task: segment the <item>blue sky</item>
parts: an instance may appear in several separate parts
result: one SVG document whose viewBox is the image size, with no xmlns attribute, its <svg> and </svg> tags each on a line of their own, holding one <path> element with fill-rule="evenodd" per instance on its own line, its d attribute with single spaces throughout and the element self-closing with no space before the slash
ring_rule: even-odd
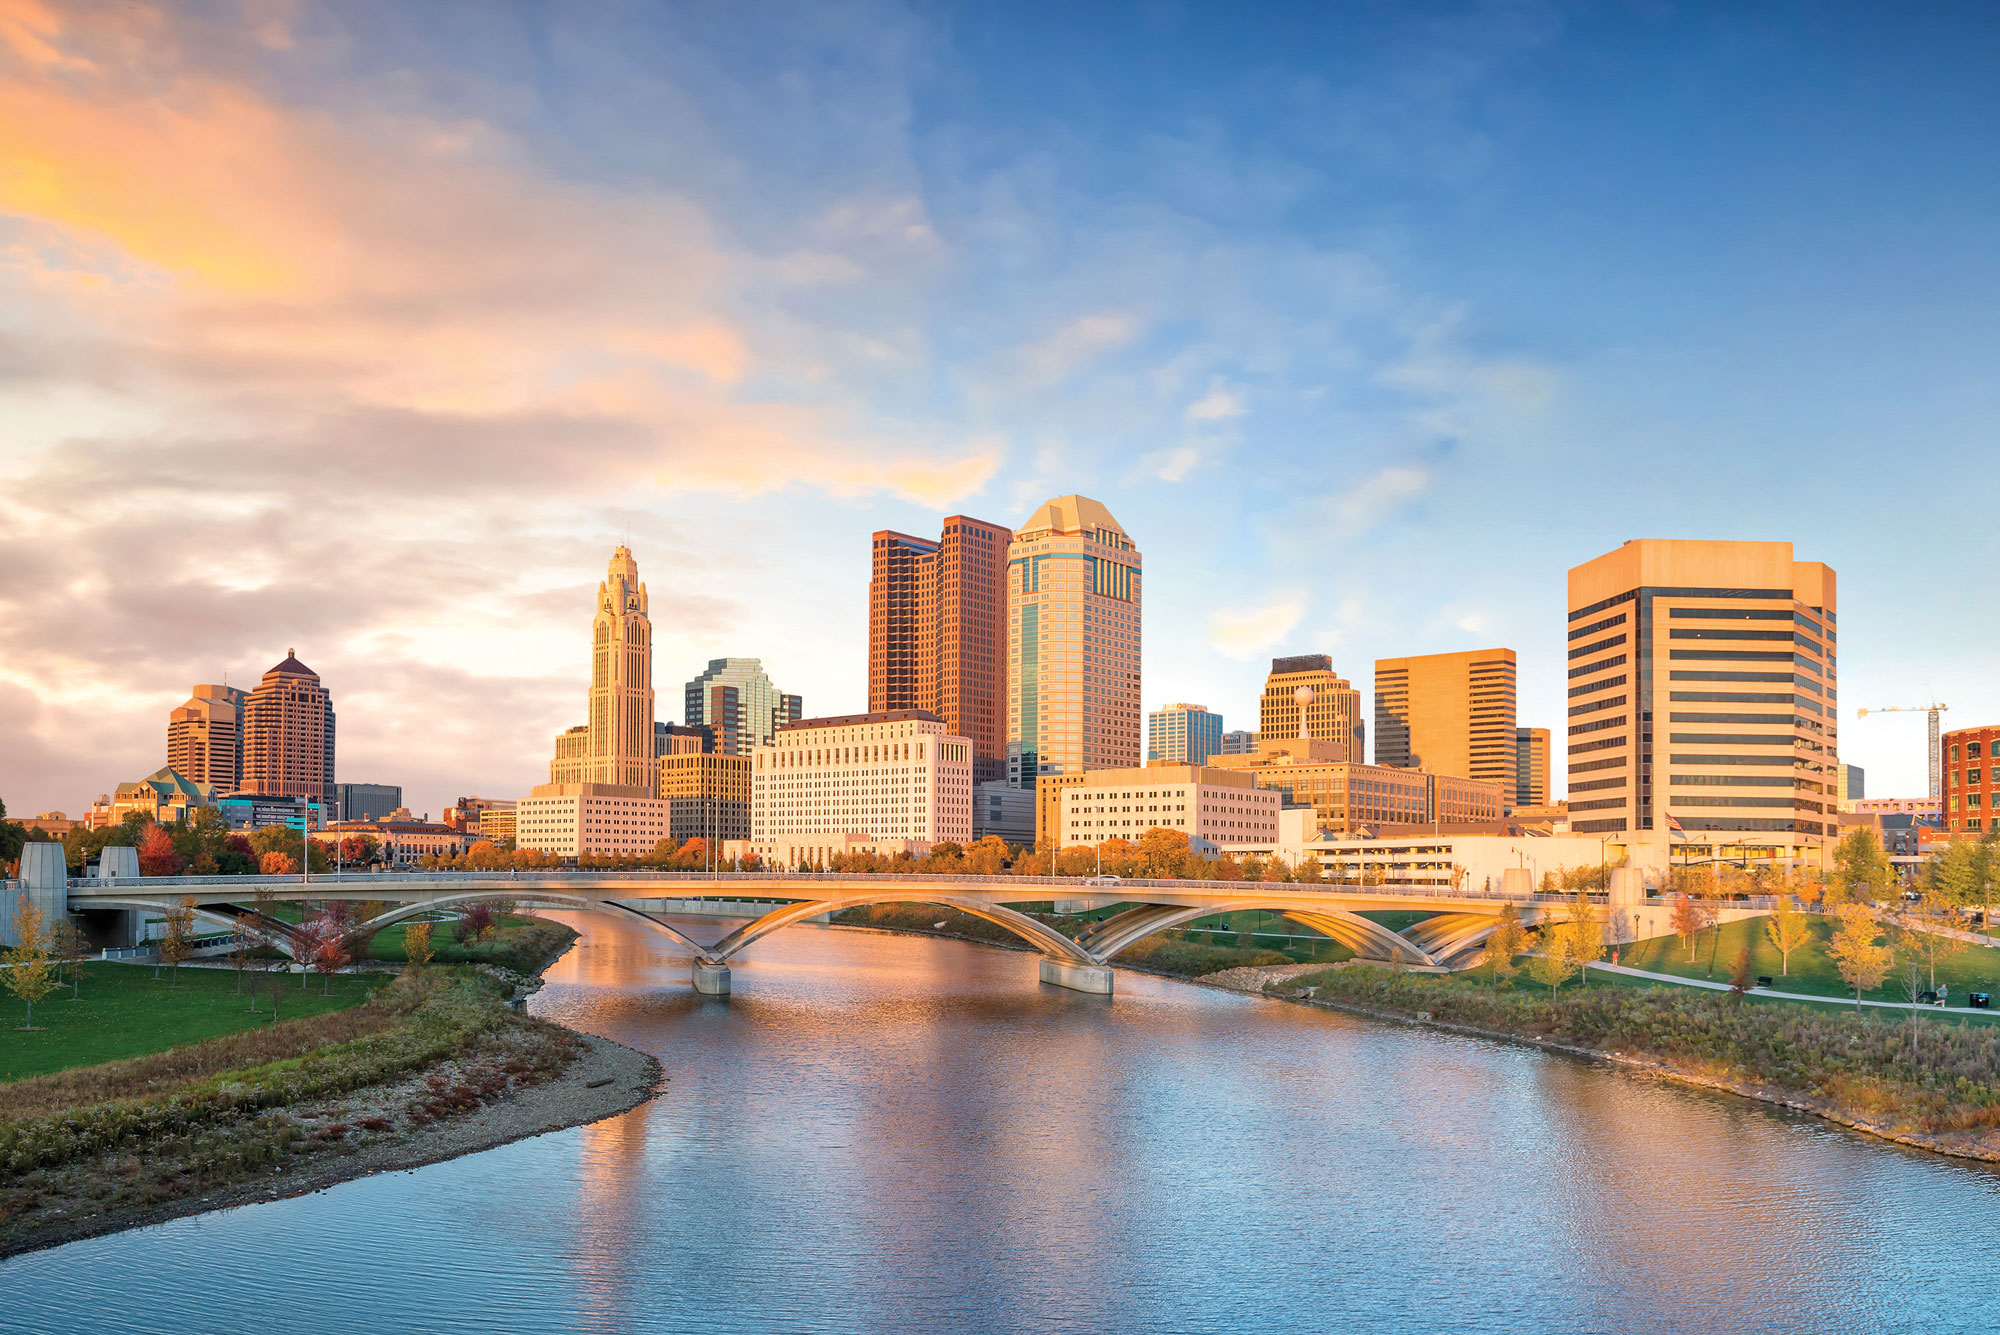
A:
<svg viewBox="0 0 2000 1335">
<path fill-rule="evenodd" d="M 1995 20 L 1980 6 L 1489 4 L 1310 6 L 228 4 L 155 7 L 0 0 L 0 487 L 12 498 L 0 535 L 0 794 L 13 810 L 69 809 L 161 763 L 165 714 L 197 679 L 247 682 L 294 646 L 336 692 L 344 780 L 403 782 L 420 811 L 463 793 L 516 794 L 544 775 L 550 734 L 581 718 L 590 591 L 613 544 L 629 537 L 654 596 L 662 717 L 708 656 L 756 655 L 816 713 L 864 705 L 867 536 L 878 527 L 928 533 L 951 511 L 1015 523 L 1046 496 L 1081 490 L 1109 504 L 1147 559 L 1145 702 L 1202 701 L 1247 727 L 1269 655 L 1323 650 L 1366 692 L 1375 657 L 1505 644 L 1522 656 L 1522 723 L 1561 727 L 1564 570 L 1635 536 L 1785 539 L 1841 575 L 1843 752 L 1880 796 L 1922 789 L 1921 718 L 1852 719 L 1852 707 L 1948 700 L 1960 725 L 2000 717 L 1985 575 L 1993 566 L 1996 289 Z"/>
</svg>

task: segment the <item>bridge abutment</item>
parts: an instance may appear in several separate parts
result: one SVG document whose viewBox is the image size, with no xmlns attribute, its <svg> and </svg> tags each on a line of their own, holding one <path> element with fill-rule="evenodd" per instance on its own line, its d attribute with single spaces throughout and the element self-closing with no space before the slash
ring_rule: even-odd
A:
<svg viewBox="0 0 2000 1335">
<path fill-rule="evenodd" d="M 725 964 L 696 959 L 692 966 L 692 983 L 698 993 L 710 996 L 729 996 L 731 989 L 730 968 Z"/>
<path fill-rule="evenodd" d="M 1109 995 L 1113 992 L 1111 967 L 1104 965 L 1088 965 L 1044 956 L 1039 962 L 1039 978 L 1043 982 L 1087 993 Z"/>
</svg>

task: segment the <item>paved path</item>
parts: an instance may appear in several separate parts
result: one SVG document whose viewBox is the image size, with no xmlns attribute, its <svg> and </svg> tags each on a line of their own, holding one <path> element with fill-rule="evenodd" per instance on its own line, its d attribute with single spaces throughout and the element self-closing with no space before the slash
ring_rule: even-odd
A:
<svg viewBox="0 0 2000 1335">
<path fill-rule="evenodd" d="M 1729 991 L 1729 983 L 1649 971 L 1598 961 L 1588 965 L 1592 969 L 1655 981 L 1712 990 Z M 1762 997 L 1853 1006 L 1853 1000 L 1814 994 L 1805 994 L 1753 986 L 1750 993 Z M 1925 1005 L 1920 1008 L 1927 1013 L 1972 1015 L 1994 1018 L 1997 1012 L 1967 1007 L 1941 1007 Z M 1914 1009 L 1911 1003 L 1863 999 L 1862 1006 L 1896 1009 Z"/>
</svg>

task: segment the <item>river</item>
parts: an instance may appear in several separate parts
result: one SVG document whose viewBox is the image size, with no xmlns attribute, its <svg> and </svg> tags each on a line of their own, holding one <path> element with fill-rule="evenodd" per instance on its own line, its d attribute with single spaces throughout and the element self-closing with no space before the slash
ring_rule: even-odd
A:
<svg viewBox="0 0 2000 1335">
<path fill-rule="evenodd" d="M 949 941 L 817 927 L 788 928 L 735 963 L 735 997 L 705 1001 L 688 987 L 688 962 L 641 930 L 594 917 L 531 1006 L 541 1014 L 658 1054 L 671 1077 L 660 1099 L 625 1116 L 426 1168 L 74 1244 L 0 1263 L 0 1329 L 129 1331 L 1254 1332 L 1961 1331 L 1996 1328 L 1990 1260 L 2000 1223 L 2000 1171 L 1887 1145 L 1766 1107 L 1513 1046 L 1370 1022 L 1121 972 L 1112 999 L 1039 985 L 1034 956 Z"/>
</svg>

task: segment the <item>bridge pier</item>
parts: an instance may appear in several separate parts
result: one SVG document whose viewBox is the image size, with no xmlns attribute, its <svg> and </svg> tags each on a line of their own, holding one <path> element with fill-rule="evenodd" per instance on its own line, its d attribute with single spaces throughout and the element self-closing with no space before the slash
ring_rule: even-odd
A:
<svg viewBox="0 0 2000 1335">
<path fill-rule="evenodd" d="M 692 981 L 697 993 L 709 996 L 729 996 L 731 991 L 729 967 L 725 964 L 695 959 L 692 968 Z"/>
<path fill-rule="evenodd" d="M 1105 965 L 1088 965 L 1043 956 L 1039 964 L 1039 978 L 1043 982 L 1086 993 L 1109 995 L 1113 992 L 1111 968 Z"/>
</svg>

